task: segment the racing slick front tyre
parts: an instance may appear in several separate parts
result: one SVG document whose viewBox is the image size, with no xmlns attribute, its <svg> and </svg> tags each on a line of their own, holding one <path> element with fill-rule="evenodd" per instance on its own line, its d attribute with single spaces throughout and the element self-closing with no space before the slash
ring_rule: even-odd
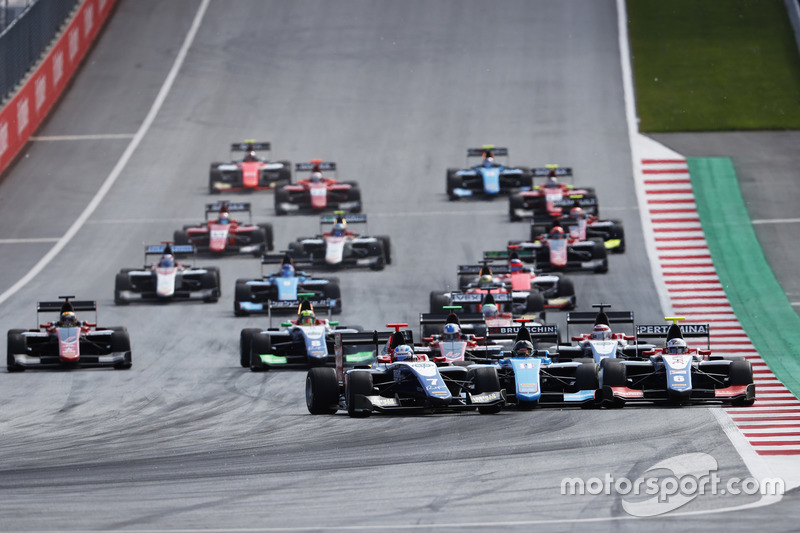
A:
<svg viewBox="0 0 800 533">
<path fill-rule="evenodd" d="M 124 329 L 114 330 L 111 336 L 111 353 L 125 352 L 123 361 L 115 364 L 113 368 L 126 370 L 131 368 L 132 362 L 130 339 L 128 332 Z"/>
<path fill-rule="evenodd" d="M 605 396 L 602 401 L 604 407 L 613 408 L 622 408 L 625 404 L 624 400 L 613 396 L 610 392 L 610 387 L 623 387 L 627 386 L 626 369 L 623 363 L 615 359 L 605 358 L 600 366 L 599 379 L 599 385 L 602 386 Z"/>
<path fill-rule="evenodd" d="M 274 195 L 274 204 L 277 217 L 278 216 L 282 216 L 288 214 L 288 211 L 280 206 L 283 204 L 287 204 L 290 200 L 290 193 L 282 188 L 276 188 Z"/>
<path fill-rule="evenodd" d="M 342 310 L 341 289 L 338 282 L 330 282 L 324 287 L 324 291 L 325 297 L 334 301 L 333 305 L 331 309 L 332 314 L 341 314 Z"/>
<path fill-rule="evenodd" d="M 459 196 L 454 193 L 456 188 L 461 188 L 463 184 L 463 180 L 456 174 L 459 169 L 451 168 L 447 170 L 446 181 L 446 192 L 450 201 L 458 200 Z"/>
<path fill-rule="evenodd" d="M 524 200 L 521 194 L 517 193 L 513 193 L 509 195 L 509 215 L 510 221 L 514 222 L 521 220 L 517 213 L 517 209 L 522 209 L 524 205 Z"/>
<path fill-rule="evenodd" d="M 361 193 L 360 188 L 356 185 L 354 185 L 349 192 L 347 199 L 347 201 L 356 204 L 348 210 L 349 212 L 354 214 L 361 213 L 362 211 Z"/>
<path fill-rule="evenodd" d="M 252 255 L 257 258 L 261 257 L 266 250 L 267 246 L 267 241 L 265 233 L 262 228 L 258 228 L 250 233 L 250 245 L 261 245 L 258 249 L 252 252 Z"/>
<path fill-rule="evenodd" d="M 346 394 L 348 415 L 354 418 L 364 418 L 369 417 L 372 413 L 371 409 L 357 409 L 355 404 L 357 396 L 368 396 L 372 394 L 373 388 L 373 383 L 372 376 L 369 372 L 363 371 L 355 371 L 350 372 Z"/>
<path fill-rule="evenodd" d="M 748 385 L 753 384 L 754 380 L 752 366 L 748 360 L 740 359 L 742 360 L 735 360 L 730 364 L 729 377 L 730 385 Z M 730 403 L 735 406 L 752 406 L 755 400 L 756 399 L 739 398 Z"/>
<path fill-rule="evenodd" d="M 210 171 L 209 176 L 209 194 L 219 194 L 220 190 L 216 188 L 216 183 L 223 182 L 221 172 L 215 168 L 224 163 L 218 162 L 212 162 Z"/>
<path fill-rule="evenodd" d="M 391 241 L 389 236 L 377 236 L 376 239 L 381 242 L 383 247 L 385 264 L 389 266 L 392 262 L 391 255 Z"/>
<path fill-rule="evenodd" d="M 500 380 L 495 367 L 476 367 L 470 371 L 475 394 L 497 392 L 501 390 Z M 502 403 L 486 406 L 479 406 L 478 410 L 480 414 L 496 414 L 502 410 Z"/>
<path fill-rule="evenodd" d="M 385 255 L 385 251 L 383 247 L 383 243 L 379 241 L 374 246 L 372 250 L 372 255 L 377 257 L 377 259 L 374 263 L 370 265 L 370 269 L 374 271 L 380 271 L 384 269 L 386 264 Z"/>
<path fill-rule="evenodd" d="M 616 247 L 610 250 L 614 253 L 625 253 L 625 234 L 624 227 L 622 221 L 618 220 L 613 220 L 613 225 L 610 232 L 610 239 L 618 240 L 620 244 Z"/>
<path fill-rule="evenodd" d="M 292 183 L 292 179 L 291 168 L 292 166 L 290 161 L 287 160 L 277 161 L 285 167 L 279 171 L 277 179 L 283 185 L 287 185 Z"/>
<path fill-rule="evenodd" d="M 608 273 L 608 264 L 607 251 L 603 242 L 594 242 L 592 249 L 592 260 L 601 260 L 601 264 L 595 268 L 594 273 Z"/>
<path fill-rule="evenodd" d="M 565 309 L 574 309 L 577 303 L 576 294 L 574 284 L 572 279 L 565 277 L 560 277 L 558 283 L 557 292 L 557 296 L 561 298 L 569 298 L 572 302 L 572 304 L 567 306 Z"/>
<path fill-rule="evenodd" d="M 531 290 L 528 295 L 526 301 L 526 314 L 534 314 L 543 312 L 545 309 L 545 300 L 543 296 L 539 291 Z"/>
<path fill-rule="evenodd" d="M 254 372 L 261 372 L 269 370 L 269 366 L 264 364 L 261 359 L 261 355 L 270 353 L 272 351 L 271 340 L 269 336 L 258 333 L 252 336 L 249 361 L 250 370 Z"/>
<path fill-rule="evenodd" d="M 249 312 L 241 308 L 241 302 L 251 301 L 252 296 L 250 288 L 247 284 L 247 279 L 238 279 L 235 284 L 234 305 L 234 315 L 238 317 L 244 316 L 248 316 Z"/>
<path fill-rule="evenodd" d="M 266 250 L 270 251 L 274 250 L 274 233 L 272 224 L 265 223 L 257 225 L 263 230 L 265 236 Z"/>
<path fill-rule="evenodd" d="M 117 305 L 126 305 L 130 302 L 122 298 L 121 293 L 123 291 L 130 291 L 132 287 L 128 273 L 121 272 L 116 274 L 115 280 L 114 303 Z"/>
<path fill-rule="evenodd" d="M 262 331 L 260 328 L 246 328 L 240 331 L 240 365 L 244 368 L 250 367 L 250 356 L 252 341 L 254 336 Z"/>
<path fill-rule="evenodd" d="M 334 414 L 338 411 L 339 389 L 338 382 L 335 370 L 331 368 L 323 367 L 315 367 L 310 369 L 307 374 L 305 388 L 307 409 L 312 415 L 327 414 Z"/>
<path fill-rule="evenodd" d="M 596 398 L 596 392 L 599 388 L 598 371 L 597 365 L 592 359 L 576 367 L 575 392 L 590 390 L 594 392 Z M 599 407 L 599 405 L 594 401 L 582 403 L 582 408 L 588 408 Z"/>
<path fill-rule="evenodd" d="M 216 303 L 221 295 L 221 285 L 220 272 L 218 267 L 205 267 L 206 272 L 201 279 L 201 287 L 204 289 L 212 289 L 214 290 L 211 296 L 204 298 L 205 303 Z"/>
<path fill-rule="evenodd" d="M 13 354 L 26 354 L 26 340 L 22 333 L 26 330 L 20 329 L 13 329 L 8 331 L 7 338 L 7 370 L 9 373 L 16 372 L 21 372 L 25 370 L 24 367 L 16 364 Z"/>
<path fill-rule="evenodd" d="M 448 293 L 443 291 L 431 291 L 430 296 L 430 312 L 433 314 L 441 314 L 445 312 L 444 306 L 450 306 L 450 298 Z"/>
<path fill-rule="evenodd" d="M 173 236 L 173 240 L 176 245 L 183 245 L 190 244 L 189 238 L 187 232 L 182 230 L 176 230 Z"/>
</svg>

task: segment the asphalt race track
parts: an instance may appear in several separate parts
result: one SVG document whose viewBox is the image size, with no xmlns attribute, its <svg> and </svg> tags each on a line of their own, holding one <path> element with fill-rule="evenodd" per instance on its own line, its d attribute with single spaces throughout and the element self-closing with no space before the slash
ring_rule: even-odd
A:
<svg viewBox="0 0 800 533">
<path fill-rule="evenodd" d="M 626 255 L 612 256 L 608 275 L 574 276 L 582 311 L 599 302 L 635 311 L 638 322 L 662 321 L 644 247 L 633 183 L 619 60 L 615 1 L 308 1 L 211 0 L 172 87 L 149 128 L 142 127 L 204 2 L 197 0 L 123 0 L 61 105 L 0 186 L 0 238 L 21 240 L 1 243 L 0 295 L 26 274 L 80 216 L 138 134 L 141 140 L 105 197 L 65 247 L 41 272 L 0 306 L 3 329 L 35 327 L 35 302 L 67 294 L 98 301 L 100 325 L 125 325 L 131 333 L 134 365 L 130 371 L 107 370 L 0 372 L 0 530 L 466 530 L 573 531 L 585 528 L 620 531 L 698 529 L 750 530 L 767 522 L 774 532 L 797 528 L 797 495 L 789 494 L 773 506 L 725 511 L 758 501 L 758 496 L 702 495 L 670 514 L 646 519 L 625 512 L 621 494 L 561 495 L 563 478 L 639 477 L 661 460 L 701 451 L 716 459 L 722 479 L 750 475 L 709 407 L 564 410 L 352 419 L 345 416 L 311 416 L 304 405 L 304 371 L 249 372 L 238 365 L 239 330 L 266 324 L 266 318 L 234 318 L 232 308 L 234 279 L 259 275 L 259 262 L 251 257 L 197 261 L 222 268 L 223 296 L 218 304 L 114 306 L 113 277 L 120 268 L 141 266 L 143 245 L 170 239 L 175 228 L 203 219 L 209 162 L 226 160 L 230 143 L 248 138 L 273 142 L 273 157 L 297 162 L 316 158 L 337 161 L 341 178 L 360 181 L 371 235 L 391 235 L 393 264 L 382 272 L 341 272 L 345 323 L 380 329 L 386 322 L 415 321 L 427 309 L 429 291 L 454 285 L 456 267 L 527 233 L 525 224 L 509 224 L 505 200 L 447 202 L 445 168 L 464 165 L 465 148 L 489 143 L 509 147 L 512 164 L 573 166 L 577 183 L 597 187 L 603 216 L 623 219 L 628 240 Z M 316 217 L 274 218 L 272 192 L 226 196 L 254 203 L 254 220 L 274 223 L 277 246 L 318 231 Z"/>
</svg>

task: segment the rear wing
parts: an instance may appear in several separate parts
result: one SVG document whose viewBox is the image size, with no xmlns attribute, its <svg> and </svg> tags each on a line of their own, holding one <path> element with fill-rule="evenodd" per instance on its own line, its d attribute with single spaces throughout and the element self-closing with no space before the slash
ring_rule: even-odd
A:
<svg viewBox="0 0 800 533">
<path fill-rule="evenodd" d="M 466 275 L 470 274 L 479 275 L 483 266 L 488 266 L 491 270 L 493 274 L 507 274 L 511 272 L 508 264 L 489 264 L 485 265 L 458 265 L 457 270 L 457 275 Z"/>
<path fill-rule="evenodd" d="M 383 346 L 389 343 L 395 332 L 387 331 L 373 331 L 371 332 L 365 331 L 363 332 L 354 332 L 346 333 L 338 332 L 334 333 L 334 349 L 337 378 L 341 384 L 344 379 L 344 366 L 347 360 L 349 354 L 360 355 L 358 351 L 371 351 L 372 355 L 371 359 L 373 362 L 380 352 Z M 413 331 L 404 329 L 403 333 L 408 344 L 413 346 Z M 358 357 L 355 359 L 363 361 L 364 357 Z"/>
<path fill-rule="evenodd" d="M 445 324 L 450 314 L 436 313 L 420 313 L 419 317 L 420 325 L 427 324 Z M 457 313 L 458 322 L 461 324 L 480 323 L 484 323 L 484 316 L 480 313 Z"/>
<path fill-rule="evenodd" d="M 656 324 L 654 325 L 640 325 L 636 327 L 637 344 L 639 338 L 652 339 L 668 339 L 680 336 L 684 338 L 706 338 L 707 342 L 707 348 L 710 349 L 710 328 L 709 324 Z"/>
<path fill-rule="evenodd" d="M 484 251 L 483 256 L 485 260 L 509 260 L 512 256 L 518 258 L 524 262 L 530 263 L 535 262 L 536 256 L 536 251 L 539 246 L 534 247 L 534 242 L 522 242 L 513 245 L 513 247 L 506 250 Z"/>
<path fill-rule="evenodd" d="M 235 212 L 247 212 L 249 221 L 252 221 L 252 213 L 251 204 L 248 202 L 234 202 L 220 201 L 215 203 L 205 204 L 205 216 L 206 220 L 209 220 L 209 214 L 216 214 L 225 209 L 228 213 Z"/>
<path fill-rule="evenodd" d="M 536 341 L 549 341 L 557 344 L 559 338 L 558 325 L 531 325 L 525 324 L 524 326 L 528 331 L 532 339 Z M 487 328 L 487 337 L 493 339 L 515 339 L 522 325 L 517 326 L 495 326 Z"/>
<path fill-rule="evenodd" d="M 259 142 L 248 140 L 238 143 L 231 143 L 231 152 L 248 152 L 252 150 L 263 151 L 271 151 L 271 144 L 268 142 Z"/>
<path fill-rule="evenodd" d="M 487 296 L 488 295 L 476 293 L 450 293 L 450 302 L 452 305 L 471 304 L 482 304 Z M 491 294 L 491 295 L 496 303 L 506 303 L 513 302 L 513 295 L 510 293 L 500 293 L 496 294 Z M 458 313 L 460 318 L 461 313 Z"/>
<path fill-rule="evenodd" d="M 170 253 L 175 256 L 184 256 L 194 254 L 196 250 L 194 245 L 189 244 L 185 245 L 165 244 L 167 243 L 159 245 L 145 245 L 145 257 L 152 255 L 163 255 L 169 246 Z"/>
<path fill-rule="evenodd" d="M 556 177 L 569 177 L 573 176 L 572 168 L 568 167 L 560 167 L 556 165 L 549 165 L 545 167 L 532 168 L 531 171 L 534 178 L 538 177 L 543 178 L 549 176 L 551 172 L 554 172 Z"/>
<path fill-rule="evenodd" d="M 307 254 L 293 250 L 282 250 L 278 253 L 269 254 L 269 253 L 262 254 L 261 261 L 262 266 L 265 265 L 269 265 L 282 264 L 287 257 L 287 256 L 291 259 L 291 263 L 296 267 L 313 266 L 313 261 Z"/>
<path fill-rule="evenodd" d="M 296 300 L 268 300 L 267 303 L 269 326 L 272 327 L 272 310 L 281 311 L 296 309 L 299 315 L 301 307 L 304 303 L 309 304 L 315 309 L 328 309 L 328 319 L 330 319 L 332 312 L 331 299 L 308 300 L 304 299 L 298 299 Z"/>
<path fill-rule="evenodd" d="M 477 148 L 467 148 L 467 157 L 483 157 L 487 153 L 491 153 L 493 157 L 501 156 L 502 157 L 508 157 L 509 153 L 508 148 L 504 147 L 496 147 L 492 145 L 484 145 L 483 147 Z"/>
<path fill-rule="evenodd" d="M 295 166 L 295 171 L 298 172 L 326 171 L 337 171 L 336 162 L 324 161 L 317 161 L 315 160 L 310 162 L 296 163 Z"/>
<path fill-rule="evenodd" d="M 59 296 L 63 301 L 41 301 L 37 302 L 37 324 L 40 323 L 39 316 L 42 313 L 60 313 L 67 310 L 78 311 L 93 311 L 95 315 L 94 320 L 95 325 L 97 321 L 97 305 L 95 300 L 70 300 L 74 296 Z"/>
<path fill-rule="evenodd" d="M 367 220 L 367 214 L 350 214 L 336 213 L 332 215 L 324 215 L 320 216 L 320 232 L 324 234 L 324 226 L 328 225 L 332 225 L 342 221 L 348 224 L 364 224 L 366 228 Z"/>
</svg>

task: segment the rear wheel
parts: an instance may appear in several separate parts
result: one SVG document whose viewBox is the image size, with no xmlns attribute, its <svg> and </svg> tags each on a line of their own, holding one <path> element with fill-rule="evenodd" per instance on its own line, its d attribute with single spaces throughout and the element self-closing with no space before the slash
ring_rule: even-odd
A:
<svg viewBox="0 0 800 533">
<path fill-rule="evenodd" d="M 354 371 L 349 374 L 348 386 L 346 391 L 347 399 L 347 406 L 349 417 L 363 418 L 371 416 L 371 409 L 360 410 L 356 410 L 355 405 L 355 399 L 357 395 L 368 396 L 372 394 L 373 388 L 372 376 L 369 372 L 363 371 Z"/>
<path fill-rule="evenodd" d="M 450 299 L 449 294 L 443 291 L 431 291 L 430 296 L 430 312 L 436 314 L 440 314 L 445 312 L 444 306 L 450 306 Z"/>
<path fill-rule="evenodd" d="M 262 331 L 260 328 L 246 328 L 240 331 L 240 365 L 245 368 L 249 367 L 250 363 L 250 356 L 252 341 L 254 336 Z"/>
<path fill-rule="evenodd" d="M 17 365 L 13 356 L 15 354 L 26 354 L 26 340 L 22 333 L 26 330 L 16 329 L 8 331 L 7 340 L 7 372 L 20 372 L 26 370 L 22 365 Z"/>
<path fill-rule="evenodd" d="M 176 230 L 173 236 L 173 240 L 176 245 L 181 245 L 190 244 L 189 238 L 187 232 L 183 230 Z"/>
<path fill-rule="evenodd" d="M 310 413 L 315 415 L 322 414 L 334 414 L 338 410 L 339 390 L 337 377 L 334 369 L 323 367 L 314 367 L 309 370 L 307 374 L 305 387 L 307 408 Z"/>
</svg>

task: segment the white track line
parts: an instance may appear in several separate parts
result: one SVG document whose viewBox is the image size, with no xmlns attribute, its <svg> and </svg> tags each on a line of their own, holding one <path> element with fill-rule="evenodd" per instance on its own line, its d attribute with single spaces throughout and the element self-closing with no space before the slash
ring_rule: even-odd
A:
<svg viewBox="0 0 800 533">
<path fill-rule="evenodd" d="M 168 95 L 196 35 L 208 6 L 211 0 L 202 0 L 188 33 L 169 73 L 146 117 L 119 160 L 88 205 L 67 231 L 30 271 L 12 286 L 0 295 L 0 305 L 7 300 L 31 281 L 49 264 L 72 239 L 83 226 L 103 200 L 129 161 L 150 128 Z"/>
</svg>

